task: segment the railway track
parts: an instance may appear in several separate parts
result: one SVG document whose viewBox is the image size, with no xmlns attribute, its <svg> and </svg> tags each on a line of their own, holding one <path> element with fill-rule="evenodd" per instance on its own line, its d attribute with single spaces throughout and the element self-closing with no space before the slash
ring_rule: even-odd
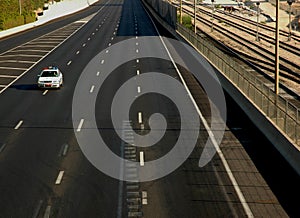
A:
<svg viewBox="0 0 300 218">
<path fill-rule="evenodd" d="M 207 8 L 199 7 L 197 9 L 197 19 L 200 24 L 205 25 L 206 29 L 211 27 L 213 22 L 213 30 L 222 36 L 222 41 L 230 41 L 234 43 L 243 50 L 235 49 L 236 51 L 251 63 L 256 66 L 269 77 L 274 77 L 274 65 L 275 55 L 271 48 L 274 48 L 275 38 L 269 35 L 274 35 L 274 29 L 272 34 L 264 33 L 260 33 L 260 38 L 261 42 L 258 42 L 254 40 L 256 36 L 256 28 L 249 26 L 257 23 L 249 20 L 248 26 L 243 23 L 245 19 L 236 15 L 234 15 L 234 19 L 224 18 L 224 14 L 219 15 L 215 12 L 213 16 L 214 20 L 212 22 L 211 9 L 210 12 Z M 300 48 L 289 44 L 283 41 L 286 36 L 284 31 L 281 31 L 280 48 L 280 72 L 281 78 L 292 81 L 300 85 Z M 184 6 L 183 11 L 193 17 L 193 10 L 192 5 L 185 4 L 190 7 Z M 272 27 L 261 25 L 261 27 L 271 31 Z M 300 41 L 300 37 L 293 36 L 293 40 Z M 241 37 L 241 32 L 245 35 L 248 37 Z M 263 40 L 265 46 L 263 47 L 261 43 Z M 241 22 L 240 18 L 242 18 Z"/>
</svg>

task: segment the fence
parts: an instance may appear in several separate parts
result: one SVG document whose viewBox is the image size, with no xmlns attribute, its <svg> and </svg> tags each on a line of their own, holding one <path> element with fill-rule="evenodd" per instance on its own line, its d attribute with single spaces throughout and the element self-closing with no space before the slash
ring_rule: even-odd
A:
<svg viewBox="0 0 300 218">
<path fill-rule="evenodd" d="M 226 54 L 204 39 L 190 30 L 177 23 L 177 31 L 196 47 L 199 51 L 219 69 L 224 75 L 228 79 L 255 105 L 259 108 L 261 112 L 271 120 L 275 126 L 277 126 L 300 150 L 300 109 L 295 106 L 285 99 L 277 95 L 273 92 L 272 88 L 264 84 L 264 82 L 257 77 L 254 70 L 241 65 L 230 56 Z"/>
</svg>

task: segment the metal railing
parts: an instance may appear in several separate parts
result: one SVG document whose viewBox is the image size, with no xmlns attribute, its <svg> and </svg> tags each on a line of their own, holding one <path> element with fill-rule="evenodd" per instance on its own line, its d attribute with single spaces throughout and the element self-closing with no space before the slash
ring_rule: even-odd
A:
<svg viewBox="0 0 300 218">
<path fill-rule="evenodd" d="M 257 77 L 258 72 L 248 67 L 242 65 L 236 61 L 230 56 L 217 48 L 212 44 L 192 31 L 177 23 L 177 32 L 179 33 L 197 48 L 209 61 L 213 63 L 215 67 L 241 91 L 265 116 L 269 118 L 278 129 L 283 133 L 300 149 L 300 109 L 295 106 L 287 100 L 275 94 L 271 87 L 270 87 Z"/>
</svg>

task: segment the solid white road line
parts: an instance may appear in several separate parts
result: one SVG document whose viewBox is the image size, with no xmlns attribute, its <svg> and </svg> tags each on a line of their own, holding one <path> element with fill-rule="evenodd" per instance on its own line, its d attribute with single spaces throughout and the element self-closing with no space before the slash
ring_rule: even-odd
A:
<svg viewBox="0 0 300 218">
<path fill-rule="evenodd" d="M 16 130 L 20 128 L 20 127 L 23 123 L 23 120 L 20 120 L 18 124 L 16 125 L 14 129 Z"/>
<path fill-rule="evenodd" d="M 245 212 L 248 217 L 254 217 L 254 216 L 242 192 L 230 168 L 227 161 L 224 156 L 215 138 L 214 134 L 200 110 L 196 102 L 187 86 L 185 81 L 178 68 L 165 43 L 162 37 L 159 35 L 161 41 L 172 63 L 180 78 L 180 79 L 184 86 L 192 102 L 193 103 L 198 114 L 207 131 L 210 138 L 223 164 L 236 192 Z M 158 34 L 160 34 L 158 30 L 155 25 L 155 27 Z M 154 24 L 153 20 L 152 23 Z M 152 21 L 151 17 L 150 18 Z"/>
<path fill-rule="evenodd" d="M 64 173 L 64 171 L 60 171 L 55 182 L 56 185 L 60 184 L 62 180 Z"/>
<path fill-rule="evenodd" d="M 6 75 L 0 75 L 0 78 L 17 78 L 19 76 Z"/>
<path fill-rule="evenodd" d="M 144 166 L 144 153 L 142 150 L 140 153 L 140 166 Z"/>
<path fill-rule="evenodd" d="M 140 125 L 142 122 L 142 112 L 138 112 L 138 121 Z"/>
<path fill-rule="evenodd" d="M 81 119 L 77 129 L 77 132 L 80 132 L 84 122 L 84 119 Z"/>
<path fill-rule="evenodd" d="M 94 90 L 95 86 L 93 86 L 95 85 L 91 86 L 90 91 L 91 94 Z"/>
</svg>

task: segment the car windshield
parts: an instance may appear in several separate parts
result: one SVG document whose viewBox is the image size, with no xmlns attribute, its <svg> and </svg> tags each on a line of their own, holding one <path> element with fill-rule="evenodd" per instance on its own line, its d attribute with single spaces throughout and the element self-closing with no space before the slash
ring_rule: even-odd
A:
<svg viewBox="0 0 300 218">
<path fill-rule="evenodd" d="M 56 71 L 43 71 L 41 75 L 41 77 L 57 77 L 58 76 L 58 72 Z"/>
</svg>

